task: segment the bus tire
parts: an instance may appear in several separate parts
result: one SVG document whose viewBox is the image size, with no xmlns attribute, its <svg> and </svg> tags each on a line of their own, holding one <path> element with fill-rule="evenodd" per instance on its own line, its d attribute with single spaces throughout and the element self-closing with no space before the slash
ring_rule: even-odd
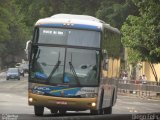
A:
<svg viewBox="0 0 160 120">
<path fill-rule="evenodd" d="M 98 114 L 97 110 L 90 110 L 91 115 L 97 115 Z"/>
<path fill-rule="evenodd" d="M 34 111 L 36 116 L 42 116 L 44 111 L 44 107 L 42 106 L 34 106 Z"/>
<path fill-rule="evenodd" d="M 50 109 L 51 113 L 54 114 L 58 113 L 58 110 L 56 109 Z"/>
<path fill-rule="evenodd" d="M 104 114 L 112 114 L 112 106 L 106 108 L 104 108 L 103 111 Z"/>
<path fill-rule="evenodd" d="M 66 114 L 66 110 L 59 110 L 59 113 L 63 115 Z"/>
<path fill-rule="evenodd" d="M 98 115 L 102 115 L 103 113 L 103 108 L 102 110 L 103 102 L 104 94 L 104 90 L 102 90 L 101 93 L 100 103 L 99 106 Z"/>
<path fill-rule="evenodd" d="M 114 103 L 114 100 L 115 90 L 114 88 L 113 93 L 111 102 L 111 106 L 109 107 L 104 108 L 103 111 L 104 114 L 112 114 L 112 107 Z"/>
<path fill-rule="evenodd" d="M 102 115 L 103 114 L 103 110 L 101 109 L 97 110 L 90 110 L 91 115 Z"/>
</svg>

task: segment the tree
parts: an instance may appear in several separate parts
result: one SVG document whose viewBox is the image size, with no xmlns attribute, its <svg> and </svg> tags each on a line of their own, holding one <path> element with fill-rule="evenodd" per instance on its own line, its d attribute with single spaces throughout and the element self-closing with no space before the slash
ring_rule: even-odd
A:
<svg viewBox="0 0 160 120">
<path fill-rule="evenodd" d="M 97 12 L 96 11 L 96 16 L 106 22 L 110 24 L 115 27 L 119 28 L 120 29 L 123 23 L 126 19 L 128 16 L 129 15 L 137 15 L 138 13 L 138 8 L 133 4 L 132 0 L 126 0 L 128 1 L 124 0 L 103 0 L 101 3 L 101 5 Z"/>
<path fill-rule="evenodd" d="M 147 61 L 149 62 L 152 69 L 152 71 L 155 77 L 155 80 L 158 81 L 157 75 L 155 71 L 154 67 L 152 63 L 159 63 L 160 61 L 160 24 L 159 26 L 160 13 L 158 12 L 160 9 L 160 1 L 156 0 L 149 1 L 145 1 L 141 0 L 142 1 L 134 0 L 135 6 L 136 4 L 139 8 L 140 12 L 140 16 L 128 16 L 128 17 L 121 30 L 122 30 L 123 36 L 122 41 L 124 45 L 133 51 L 135 51 L 134 54 L 138 54 L 138 59 L 141 61 Z M 130 54 L 130 56 L 133 56 L 133 54 Z"/>
<path fill-rule="evenodd" d="M 15 0 L 17 5 L 18 5 L 21 12 L 22 13 L 24 14 L 23 18 L 23 22 L 31 29 L 35 23 L 38 19 L 47 17 L 51 16 L 55 14 L 63 13 L 74 14 L 83 14 L 95 16 L 95 14 L 99 7 L 102 0 L 97 1 L 93 0 L 73 0 L 27 0 L 25 1 Z"/>
<path fill-rule="evenodd" d="M 2 7 L 0 4 L 0 26 L 1 24 L 0 33 L 1 31 L 0 40 L 0 56 L 2 65 L 0 66 L 2 67 L 9 64 L 8 62 L 10 61 L 11 62 L 15 61 L 15 56 L 18 56 L 23 53 L 24 49 L 25 42 L 27 38 L 27 29 L 25 25 L 21 22 L 22 18 L 20 14 L 19 15 L 17 7 L 14 3 L 14 0 L 4 0 Z"/>
<path fill-rule="evenodd" d="M 0 56 L 2 54 L 5 49 L 4 42 L 6 39 L 10 38 L 9 34 L 8 25 L 10 21 L 11 17 L 10 13 L 9 12 L 6 8 L 8 5 L 8 1 L 4 1 L 4 2 L 3 6 L 1 3 L 0 6 L 0 27 L 1 25 L 0 30 L 0 34 L 1 32 L 0 37 L 0 47 L 1 45 L 0 50 Z"/>
</svg>

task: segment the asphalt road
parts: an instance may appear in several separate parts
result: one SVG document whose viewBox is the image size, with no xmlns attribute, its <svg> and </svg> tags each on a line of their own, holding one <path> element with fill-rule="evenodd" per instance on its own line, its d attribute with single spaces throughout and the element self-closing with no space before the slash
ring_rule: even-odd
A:
<svg viewBox="0 0 160 120">
<path fill-rule="evenodd" d="M 15 117 L 21 118 L 23 117 L 27 119 L 37 119 L 39 118 L 34 116 L 34 111 L 32 106 L 28 106 L 27 99 L 27 89 L 28 85 L 27 80 L 27 75 L 24 76 L 26 77 L 21 77 L 21 80 L 10 80 L 6 81 L 5 78 L 5 73 L 0 73 L 0 119 L 6 116 L 7 115 L 11 115 L 11 117 Z M 160 101 L 156 100 L 147 99 L 124 95 L 118 95 L 117 103 L 116 104 L 113 108 L 113 113 L 116 117 L 116 115 L 132 114 L 147 113 L 151 113 L 160 112 Z M 64 120 L 70 118 L 79 118 L 85 116 L 90 116 L 91 119 L 94 116 L 89 115 L 89 111 L 79 112 L 78 111 L 74 112 L 68 111 L 66 115 L 64 117 L 58 114 L 54 115 L 49 113 L 51 112 L 47 109 L 45 109 L 45 118 L 51 117 L 51 118 Z"/>
</svg>

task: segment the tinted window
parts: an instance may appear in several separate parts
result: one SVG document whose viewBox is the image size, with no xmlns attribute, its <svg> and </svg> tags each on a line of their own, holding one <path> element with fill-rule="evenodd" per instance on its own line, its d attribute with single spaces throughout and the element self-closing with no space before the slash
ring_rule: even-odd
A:
<svg viewBox="0 0 160 120">
<path fill-rule="evenodd" d="M 17 73 L 18 71 L 18 69 L 16 68 L 10 68 L 9 67 L 8 72 L 13 73 Z"/>
</svg>

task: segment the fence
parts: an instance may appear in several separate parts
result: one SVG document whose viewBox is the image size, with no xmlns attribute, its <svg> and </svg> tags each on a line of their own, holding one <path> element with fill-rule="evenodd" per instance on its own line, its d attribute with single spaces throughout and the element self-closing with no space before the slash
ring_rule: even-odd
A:
<svg viewBox="0 0 160 120">
<path fill-rule="evenodd" d="M 160 97 L 160 86 L 155 82 L 150 81 L 145 84 L 142 84 L 141 81 L 129 80 L 124 80 L 120 79 L 119 82 L 118 87 L 118 91 L 121 93 L 138 94 L 137 95 L 141 96 L 145 96 L 152 97 L 150 96 Z"/>
</svg>

